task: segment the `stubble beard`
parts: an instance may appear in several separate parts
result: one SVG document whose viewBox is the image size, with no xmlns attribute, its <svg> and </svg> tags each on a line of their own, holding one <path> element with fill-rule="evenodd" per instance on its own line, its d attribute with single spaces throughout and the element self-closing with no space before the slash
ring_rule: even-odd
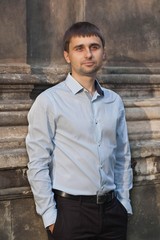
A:
<svg viewBox="0 0 160 240">
<path fill-rule="evenodd" d="M 95 75 L 101 67 L 101 65 L 96 66 L 98 65 L 95 66 L 90 69 L 88 68 L 89 69 L 82 67 L 80 68 L 80 72 L 82 75 L 89 76 Z"/>
</svg>

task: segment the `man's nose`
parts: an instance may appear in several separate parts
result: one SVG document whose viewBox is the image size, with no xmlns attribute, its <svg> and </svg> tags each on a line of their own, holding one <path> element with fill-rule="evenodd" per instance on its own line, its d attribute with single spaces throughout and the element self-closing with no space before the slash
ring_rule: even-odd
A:
<svg viewBox="0 0 160 240">
<path fill-rule="evenodd" d="M 85 52 L 85 56 L 88 58 L 91 58 L 92 56 L 92 52 L 90 48 L 87 48 Z"/>
</svg>

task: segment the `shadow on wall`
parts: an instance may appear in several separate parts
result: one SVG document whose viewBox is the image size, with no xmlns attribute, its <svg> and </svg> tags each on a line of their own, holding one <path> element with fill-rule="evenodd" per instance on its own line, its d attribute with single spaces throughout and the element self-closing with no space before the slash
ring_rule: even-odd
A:
<svg viewBox="0 0 160 240">
<path fill-rule="evenodd" d="M 51 51 L 53 44 L 52 40 L 53 38 L 53 33 L 52 29 L 53 27 L 50 20 L 51 19 L 50 12 L 50 1 L 43 1 L 35 0 L 33 1 L 26 1 L 27 7 L 27 58 L 27 62 L 30 64 L 39 64 L 48 65 L 49 62 L 50 64 L 51 58 Z"/>
</svg>

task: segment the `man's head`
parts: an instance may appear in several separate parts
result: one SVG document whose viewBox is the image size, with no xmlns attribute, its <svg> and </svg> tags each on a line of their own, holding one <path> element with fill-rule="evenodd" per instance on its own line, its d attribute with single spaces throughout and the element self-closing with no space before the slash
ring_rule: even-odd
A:
<svg viewBox="0 0 160 240">
<path fill-rule="evenodd" d="M 100 38 L 102 43 L 103 49 L 105 45 L 105 41 L 101 32 L 98 27 L 91 23 L 87 22 L 78 22 L 74 24 L 65 32 L 65 34 L 63 40 L 63 50 L 67 52 L 69 51 L 69 47 L 70 41 L 72 37 L 85 37 L 96 36 Z"/>
<path fill-rule="evenodd" d="M 69 65 L 70 63 L 72 76 L 76 79 L 80 79 L 80 78 L 85 76 L 90 77 L 94 79 L 97 72 L 101 67 L 104 60 L 106 59 L 105 48 L 104 49 L 105 42 L 101 33 L 99 29 L 94 25 L 88 22 L 79 22 L 74 24 L 66 31 L 66 32 L 64 36 L 64 58 Z"/>
</svg>

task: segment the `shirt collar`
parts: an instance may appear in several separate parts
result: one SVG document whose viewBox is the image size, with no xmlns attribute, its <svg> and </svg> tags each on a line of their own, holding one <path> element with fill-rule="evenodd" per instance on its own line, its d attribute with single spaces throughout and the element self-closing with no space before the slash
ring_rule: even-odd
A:
<svg viewBox="0 0 160 240">
<path fill-rule="evenodd" d="M 97 91 L 97 92 L 100 96 L 104 96 L 104 93 L 98 81 L 96 79 L 95 83 L 95 87 Z"/>
<path fill-rule="evenodd" d="M 84 89 L 82 85 L 81 87 L 81 84 L 72 77 L 70 73 L 68 73 L 68 75 L 66 79 L 66 84 L 73 93 L 74 94 L 76 94 Z M 98 81 L 96 79 L 95 84 L 95 86 L 98 94 L 102 96 L 104 96 L 104 93 Z"/>
</svg>

